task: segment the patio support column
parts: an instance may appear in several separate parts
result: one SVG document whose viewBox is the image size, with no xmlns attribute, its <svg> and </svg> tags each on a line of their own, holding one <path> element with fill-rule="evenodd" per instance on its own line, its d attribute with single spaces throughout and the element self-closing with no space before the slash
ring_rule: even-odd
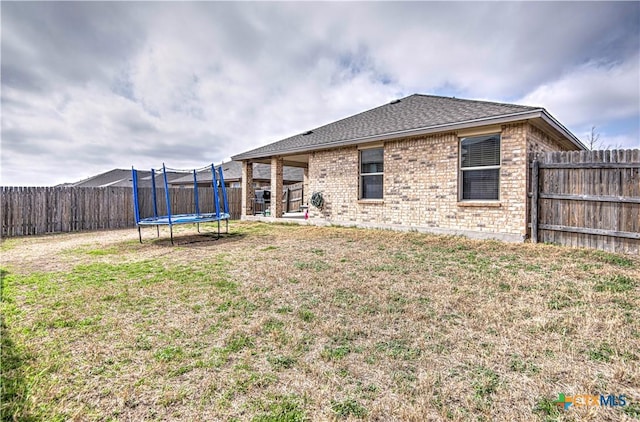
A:
<svg viewBox="0 0 640 422">
<path fill-rule="evenodd" d="M 309 184 L 309 169 L 307 164 L 307 167 L 304 167 L 303 172 L 303 205 L 308 205 L 309 197 L 310 199 Z"/>
<path fill-rule="evenodd" d="M 253 176 L 253 163 L 247 159 L 242 162 L 242 181 L 241 216 L 243 217 L 250 216 L 254 215 L 254 199 Z"/>
<path fill-rule="evenodd" d="M 271 217 L 281 218 L 283 214 L 283 206 L 282 202 L 283 196 L 283 159 L 280 157 L 273 157 L 271 160 Z"/>
</svg>

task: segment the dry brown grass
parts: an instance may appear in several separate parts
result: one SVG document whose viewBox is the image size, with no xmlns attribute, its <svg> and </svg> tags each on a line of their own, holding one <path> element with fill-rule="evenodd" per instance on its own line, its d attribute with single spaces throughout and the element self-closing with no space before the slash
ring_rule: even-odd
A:
<svg viewBox="0 0 640 422">
<path fill-rule="evenodd" d="M 419 234 L 369 230 L 233 223 L 230 236 L 217 241 L 190 235 L 195 230 L 185 226 L 175 248 L 164 238 L 152 241 L 152 231 L 145 232 L 147 243 L 139 245 L 134 230 L 50 236 L 10 240 L 2 245 L 3 285 L 3 417 L 38 420 L 320 420 L 343 419 L 396 420 L 620 420 L 640 413 L 640 259 L 633 257 L 544 245 L 518 245 Z M 629 403 L 624 409 L 584 408 L 559 411 L 553 403 L 559 394 L 625 394 Z"/>
</svg>

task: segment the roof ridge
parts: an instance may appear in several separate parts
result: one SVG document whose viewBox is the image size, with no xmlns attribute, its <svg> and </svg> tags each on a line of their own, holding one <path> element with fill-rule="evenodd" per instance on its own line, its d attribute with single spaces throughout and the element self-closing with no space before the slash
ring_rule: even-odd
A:
<svg viewBox="0 0 640 422">
<path fill-rule="evenodd" d="M 389 102 L 383 104 L 363 111 L 352 115 L 347 116 L 343 118 L 323 125 L 313 129 L 310 130 L 312 131 L 318 129 L 349 119 L 372 111 L 387 106 L 391 103 Z M 399 99 L 401 101 L 411 97 L 412 96 L 416 95 L 417 94 L 413 94 Z M 285 139 L 284 140 L 288 139 L 294 136 L 298 136 L 300 134 L 297 134 Z"/>
<path fill-rule="evenodd" d="M 495 101 L 483 100 L 469 99 L 465 98 L 449 97 L 440 95 L 426 94 L 416 93 L 411 96 L 416 96 L 446 99 L 458 101 L 479 103 L 499 105 L 505 106 L 513 106 L 533 109 L 537 110 L 542 109 L 544 108 L 540 107 L 525 105 Z"/>
<path fill-rule="evenodd" d="M 70 184 L 75 185 L 81 184 L 105 175 L 116 171 L 128 171 L 130 172 L 131 170 L 115 168 L 110 170 L 109 170 L 90 176 L 87 177 L 75 182 L 70 182 Z"/>
</svg>

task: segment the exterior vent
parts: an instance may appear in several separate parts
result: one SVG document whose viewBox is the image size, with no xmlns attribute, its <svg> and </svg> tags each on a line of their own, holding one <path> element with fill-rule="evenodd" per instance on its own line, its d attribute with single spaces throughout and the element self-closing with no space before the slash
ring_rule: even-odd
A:
<svg viewBox="0 0 640 422">
<path fill-rule="evenodd" d="M 310 130 L 305 132 L 301 135 L 305 136 L 309 135 L 313 133 L 314 132 Z"/>
<path fill-rule="evenodd" d="M 396 100 L 391 101 L 390 104 L 396 104 L 401 102 L 401 101 L 400 99 L 396 99 Z"/>
</svg>

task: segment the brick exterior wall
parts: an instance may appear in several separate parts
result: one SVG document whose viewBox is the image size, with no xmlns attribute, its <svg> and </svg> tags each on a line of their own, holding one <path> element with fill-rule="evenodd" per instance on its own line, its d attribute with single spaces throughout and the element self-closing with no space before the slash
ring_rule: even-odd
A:
<svg viewBox="0 0 640 422">
<path fill-rule="evenodd" d="M 242 215 L 246 216 L 253 215 L 254 211 L 254 206 L 253 197 L 254 199 L 253 164 L 249 161 L 242 161 L 242 194 L 241 205 Z"/>
<path fill-rule="evenodd" d="M 561 147 L 559 143 L 551 138 L 551 137 L 538 128 L 532 125 L 528 125 L 527 144 L 527 152 L 546 152 L 561 151 L 566 149 Z"/>
<path fill-rule="evenodd" d="M 271 215 L 278 218 L 282 217 L 283 211 L 282 196 L 283 198 L 283 159 L 280 157 L 273 157 L 271 160 L 271 185 L 270 187 L 272 198 L 270 206 L 271 208 Z"/>
<path fill-rule="evenodd" d="M 357 147 L 347 147 L 311 153 L 309 159 L 309 192 L 322 191 L 325 202 L 322 212 L 311 206 L 310 213 L 311 222 L 410 229 L 440 233 L 462 234 L 474 237 L 493 237 L 514 241 L 523 241 L 527 233 L 527 181 L 527 152 L 539 148 L 561 148 L 537 128 L 525 122 L 501 126 L 500 204 L 462 203 L 458 201 L 459 157 L 459 139 L 457 133 L 453 132 L 389 141 L 384 143 L 384 198 L 380 201 L 358 201 L 359 165 L 359 155 Z"/>
</svg>

